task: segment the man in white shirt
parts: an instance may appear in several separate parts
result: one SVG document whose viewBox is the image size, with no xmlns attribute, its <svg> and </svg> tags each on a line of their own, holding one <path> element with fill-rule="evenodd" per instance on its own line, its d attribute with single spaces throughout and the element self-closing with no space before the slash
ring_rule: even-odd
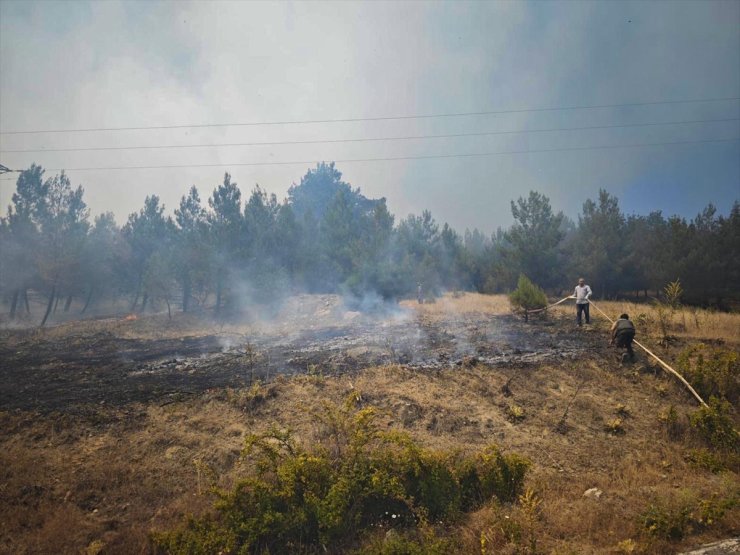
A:
<svg viewBox="0 0 740 555">
<path fill-rule="evenodd" d="M 591 288 L 585 284 L 584 278 L 580 278 L 575 289 L 574 295 L 576 299 L 577 315 L 577 325 L 582 326 L 582 312 L 585 316 L 585 320 L 586 324 L 590 324 L 589 305 L 589 299 L 592 294 Z"/>
</svg>

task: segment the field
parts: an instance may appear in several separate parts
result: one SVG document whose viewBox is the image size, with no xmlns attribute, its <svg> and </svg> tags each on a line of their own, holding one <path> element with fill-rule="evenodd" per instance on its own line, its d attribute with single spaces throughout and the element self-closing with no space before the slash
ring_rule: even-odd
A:
<svg viewBox="0 0 740 555">
<path fill-rule="evenodd" d="M 422 447 L 471 453 L 495 443 L 506 453 L 519 453 L 533 462 L 518 504 L 489 503 L 453 522 L 433 526 L 433 534 L 452 540 L 455 553 L 675 553 L 703 543 L 740 534 L 740 486 L 736 456 L 721 468 L 698 464 L 690 454 L 705 451 L 687 421 L 698 403 L 681 385 L 638 350 L 638 362 L 622 365 L 619 352 L 608 346 L 608 321 L 592 310 L 592 325 L 576 328 L 572 306 L 564 305 L 526 323 L 513 314 L 505 296 L 448 295 L 428 305 L 407 301 L 361 313 L 331 295 L 295 296 L 271 313 L 240 322 L 216 322 L 190 315 L 158 315 L 65 322 L 45 330 L 7 328 L 0 332 L 0 551 L 10 553 L 152 553 L 151 533 L 177 528 L 188 514 L 204 515 L 213 509 L 212 486 L 228 489 L 251 469 L 240 455 L 246 436 L 273 428 L 291 429 L 302 446 L 321 442 L 322 427 L 314 415 L 353 396 L 359 406 L 378 408 L 381 428 L 406 432 Z M 740 352 L 740 315 L 603 302 L 597 305 L 613 317 L 626 310 L 638 325 L 638 338 L 678 369 L 679 354 L 699 342 L 732 355 Z M 389 533 L 387 528 L 365 533 L 354 547 L 383 545 Z M 738 428 L 736 406 L 731 416 Z"/>
</svg>

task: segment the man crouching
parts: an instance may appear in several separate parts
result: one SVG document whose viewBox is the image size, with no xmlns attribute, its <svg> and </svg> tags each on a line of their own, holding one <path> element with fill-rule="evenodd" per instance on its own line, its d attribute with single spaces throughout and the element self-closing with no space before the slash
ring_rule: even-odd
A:
<svg viewBox="0 0 740 555">
<path fill-rule="evenodd" d="M 618 320 L 614 322 L 611 328 L 611 340 L 610 344 L 615 345 L 619 348 L 626 348 L 628 352 L 622 355 L 622 362 L 625 362 L 627 356 L 629 356 L 630 361 L 635 362 L 635 355 L 632 347 L 632 343 L 635 336 L 635 325 L 629 320 L 629 316 L 625 313 L 620 315 Z"/>
</svg>

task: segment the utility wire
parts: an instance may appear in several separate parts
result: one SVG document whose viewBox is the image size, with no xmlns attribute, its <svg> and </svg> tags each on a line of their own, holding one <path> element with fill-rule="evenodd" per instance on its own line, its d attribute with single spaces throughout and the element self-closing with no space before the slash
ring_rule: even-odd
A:
<svg viewBox="0 0 740 555">
<path fill-rule="evenodd" d="M 407 156 L 374 158 L 340 159 L 332 161 L 338 163 L 397 161 L 480 157 L 513 154 L 524 154 L 597 150 L 604 150 L 691 144 L 732 142 L 740 141 L 740 137 L 726 139 L 713 139 L 649 143 L 621 145 L 614 145 L 579 147 L 569 147 L 549 149 L 521 150 L 475 153 Z M 316 160 L 306 160 L 302 161 L 268 162 L 233 163 L 221 163 L 168 165 L 101 167 L 59 168 L 49 168 L 48 171 L 107 171 L 130 170 L 166 169 L 189 168 L 234 167 L 277 166 L 314 164 L 321 162 Z"/>
<path fill-rule="evenodd" d="M 680 100 L 672 100 L 611 104 L 519 109 L 507 110 L 430 114 L 422 115 L 386 116 L 377 117 L 312 120 L 295 120 L 240 123 L 236 122 L 204 124 L 186 124 L 153 126 L 78 128 L 29 130 L 0 131 L 0 135 L 37 134 L 46 133 L 69 133 L 115 131 L 131 131 L 218 127 L 256 126 L 355 122 L 372 121 L 404 120 L 417 119 L 509 114 L 594 109 L 630 107 L 656 105 L 664 105 L 735 101 L 740 100 L 740 97 L 729 97 L 725 98 L 711 98 Z"/>
<path fill-rule="evenodd" d="M 327 139 L 284 141 L 231 143 L 212 143 L 177 145 L 176 144 L 99 147 L 49 148 L 0 150 L 3 153 L 37 153 L 60 152 L 104 151 L 139 150 L 228 147 L 324 144 L 367 142 L 431 139 L 446 138 L 476 137 L 500 135 L 587 130 L 658 126 L 669 125 L 696 124 L 724 122 L 738 122 L 740 118 L 724 118 L 720 119 L 693 120 L 592 126 L 557 128 L 529 129 L 524 130 L 462 133 L 389 137 L 338 139 Z"/>
</svg>

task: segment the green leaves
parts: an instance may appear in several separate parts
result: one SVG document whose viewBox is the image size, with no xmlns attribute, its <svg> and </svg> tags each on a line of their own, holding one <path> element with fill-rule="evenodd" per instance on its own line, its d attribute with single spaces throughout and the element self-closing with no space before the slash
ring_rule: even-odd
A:
<svg viewBox="0 0 740 555">
<path fill-rule="evenodd" d="M 323 441 L 310 450 L 301 448 L 288 431 L 275 429 L 262 434 L 252 434 L 246 440 L 244 454 L 253 471 L 231 491 L 221 492 L 215 506 L 216 516 L 187 522 L 181 529 L 155 536 L 155 544 L 171 553 L 237 552 L 246 553 L 311 551 L 323 545 L 339 546 L 350 543 L 364 530 L 377 525 L 423 529 L 425 521 L 452 522 L 464 511 L 474 510 L 494 498 L 502 502 L 513 502 L 521 492 L 529 462 L 515 454 L 504 455 L 494 445 L 473 456 L 429 450 L 417 445 L 406 433 L 380 431 L 375 423 L 376 409 L 370 408 L 356 409 L 355 403 L 349 402 L 342 407 L 327 405 L 318 420 L 323 428 Z"/>
<path fill-rule="evenodd" d="M 511 303 L 516 307 L 526 310 L 532 310 L 547 307 L 547 297 L 542 289 L 531 281 L 522 273 L 519 278 L 517 288 L 509 295 Z"/>
</svg>

